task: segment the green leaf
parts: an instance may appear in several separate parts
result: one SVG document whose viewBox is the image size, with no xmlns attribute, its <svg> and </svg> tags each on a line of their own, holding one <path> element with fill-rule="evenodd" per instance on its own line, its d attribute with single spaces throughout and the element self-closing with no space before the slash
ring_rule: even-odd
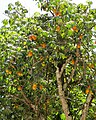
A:
<svg viewBox="0 0 96 120">
<path fill-rule="evenodd" d="M 8 25 L 8 20 L 6 19 L 5 18 L 2 22 L 4 26 Z"/>
<path fill-rule="evenodd" d="M 63 112 L 60 116 L 61 120 L 66 120 L 65 114 Z"/>
</svg>

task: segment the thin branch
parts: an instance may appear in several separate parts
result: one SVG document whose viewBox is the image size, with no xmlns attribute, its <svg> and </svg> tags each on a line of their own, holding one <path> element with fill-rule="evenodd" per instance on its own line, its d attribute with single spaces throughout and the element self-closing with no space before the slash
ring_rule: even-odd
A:
<svg viewBox="0 0 96 120">
<path fill-rule="evenodd" d="M 35 111 L 37 111 L 37 106 L 33 105 L 31 101 L 27 98 L 23 91 L 21 89 L 21 93 L 27 103 L 28 104 L 29 104 L 31 108 Z"/>
<path fill-rule="evenodd" d="M 28 106 L 30 107 L 28 103 L 23 99 L 22 99 L 15 95 L 8 95 L 8 97 L 13 97 L 11 98 L 17 99 L 23 102 Z"/>
</svg>

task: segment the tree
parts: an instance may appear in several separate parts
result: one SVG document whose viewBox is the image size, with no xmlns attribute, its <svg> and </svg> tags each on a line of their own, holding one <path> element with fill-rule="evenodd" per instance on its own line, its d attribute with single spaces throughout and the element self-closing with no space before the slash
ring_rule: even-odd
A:
<svg viewBox="0 0 96 120">
<path fill-rule="evenodd" d="M 96 55 L 94 49 L 96 46 L 96 9 L 91 9 L 92 2 L 87 2 L 87 5 L 80 4 L 78 5 L 74 4 L 69 1 L 59 0 L 55 1 L 51 0 L 46 2 L 42 1 L 41 0 L 39 4 L 42 10 L 44 10 L 49 13 L 44 14 L 40 14 L 36 12 L 33 17 L 26 17 L 27 10 L 18 2 L 15 3 L 15 5 L 11 4 L 8 5 L 8 10 L 5 10 L 5 14 L 9 17 L 3 20 L 3 25 L 0 29 L 0 38 L 1 42 L 0 47 L 0 66 L 1 64 L 0 73 L 0 81 L 1 87 L 0 86 L 1 97 L 0 95 L 1 103 L 1 114 L 0 118 L 6 120 L 11 119 L 24 120 L 22 119 L 33 120 L 60 120 L 58 119 L 67 120 L 85 120 L 96 119 L 96 105 L 95 107 L 96 101 Z"/>
</svg>

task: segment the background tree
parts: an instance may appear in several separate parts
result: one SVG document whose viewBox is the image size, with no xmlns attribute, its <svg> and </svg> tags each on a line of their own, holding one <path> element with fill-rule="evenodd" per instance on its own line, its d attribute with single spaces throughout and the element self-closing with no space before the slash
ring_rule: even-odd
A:
<svg viewBox="0 0 96 120">
<path fill-rule="evenodd" d="M 0 73 L 0 80 L 1 88 L 0 86 L 1 98 L 0 96 L 1 102 L 0 104 L 1 108 L 1 114 L 0 116 L 1 120 L 15 119 L 19 120 L 23 119 L 32 120 L 60 120 L 58 119 L 67 120 L 85 120 L 96 119 L 96 82 L 96 55 L 94 49 L 96 46 L 96 13 L 96 9 L 91 9 L 92 2 L 87 2 L 87 5 L 80 4 L 78 5 L 74 4 L 69 1 L 59 0 L 55 1 L 52 0 L 48 1 L 40 1 L 39 6 L 48 13 L 42 15 L 36 12 L 33 17 L 26 17 L 27 10 L 18 2 L 15 3 L 15 5 L 11 4 L 8 5 L 8 10 L 5 10 L 5 14 L 9 17 L 3 20 L 3 25 L 0 29 L 0 38 L 1 42 L 0 47 L 0 66 L 1 64 Z"/>
</svg>

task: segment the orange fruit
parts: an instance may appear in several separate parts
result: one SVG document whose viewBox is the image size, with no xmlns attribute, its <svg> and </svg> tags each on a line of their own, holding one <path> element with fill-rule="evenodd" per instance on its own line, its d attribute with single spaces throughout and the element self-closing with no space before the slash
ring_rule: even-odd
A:
<svg viewBox="0 0 96 120">
<path fill-rule="evenodd" d="M 37 36 L 35 35 L 30 35 L 29 38 L 29 40 L 36 40 L 37 38 Z"/>
<path fill-rule="evenodd" d="M 32 51 L 29 51 L 28 53 L 28 57 L 31 57 L 33 55 Z"/>
<path fill-rule="evenodd" d="M 90 69 L 91 68 L 94 68 L 94 64 L 89 64 Z"/>
<path fill-rule="evenodd" d="M 22 72 L 20 71 L 18 72 L 17 73 L 18 76 L 23 76 Z"/>
<path fill-rule="evenodd" d="M 73 31 L 79 32 L 78 31 L 78 30 L 76 26 L 74 26 L 72 27 Z"/>
<path fill-rule="evenodd" d="M 56 11 L 55 14 L 56 16 L 60 16 L 62 14 L 58 11 Z"/>
<path fill-rule="evenodd" d="M 60 30 L 60 26 L 57 26 L 56 29 L 57 32 L 61 31 Z"/>
<path fill-rule="evenodd" d="M 37 89 L 37 84 L 33 84 L 32 89 L 35 90 Z"/>
<path fill-rule="evenodd" d="M 62 14 L 60 12 L 55 9 L 53 9 L 53 13 L 57 16 L 60 16 Z"/>
<path fill-rule="evenodd" d="M 88 89 L 90 89 L 90 86 L 88 86 Z"/>
<path fill-rule="evenodd" d="M 43 88 L 43 86 L 41 85 L 39 87 L 41 91 Z"/>
<path fill-rule="evenodd" d="M 80 48 L 81 47 L 80 44 L 81 43 L 77 44 L 77 48 Z"/>
<path fill-rule="evenodd" d="M 18 90 L 21 91 L 22 90 L 22 86 L 18 86 Z"/>
<path fill-rule="evenodd" d="M 41 46 L 42 48 L 46 48 L 46 44 L 44 43 L 42 43 Z"/>
<path fill-rule="evenodd" d="M 75 60 L 73 58 L 72 60 L 72 64 L 74 65 L 75 64 Z"/>
<path fill-rule="evenodd" d="M 74 31 L 78 29 L 77 28 L 76 26 L 72 26 L 74 27 L 72 28 Z"/>
<path fill-rule="evenodd" d="M 79 39 L 82 39 L 83 35 L 81 35 L 80 34 Z"/>
<path fill-rule="evenodd" d="M 90 90 L 87 88 L 85 92 L 87 94 L 89 94 Z"/>
</svg>

